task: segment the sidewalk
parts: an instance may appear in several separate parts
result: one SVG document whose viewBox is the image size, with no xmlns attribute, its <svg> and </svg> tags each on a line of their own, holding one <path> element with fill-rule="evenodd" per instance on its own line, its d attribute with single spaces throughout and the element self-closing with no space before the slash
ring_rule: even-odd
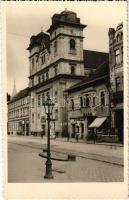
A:
<svg viewBox="0 0 129 200">
<path fill-rule="evenodd" d="M 89 144 L 82 142 L 81 143 L 79 142 L 71 141 L 67 142 L 67 138 L 59 138 L 55 139 L 51 139 L 51 148 L 52 152 L 63 153 L 61 154 L 66 154 L 68 155 L 70 153 L 76 155 L 76 156 L 88 159 L 96 160 L 109 163 L 116 164 L 122 166 L 123 166 L 123 148 L 124 147 L 111 144 L 105 144 L 101 145 L 99 144 Z M 45 136 L 42 140 L 40 137 L 26 136 L 17 136 L 14 138 L 13 136 L 15 142 L 19 143 L 21 141 L 27 146 L 35 148 L 40 149 L 41 153 L 43 148 L 47 148 L 47 139 Z M 10 139 L 12 138 L 10 137 L 9 137 Z"/>
</svg>

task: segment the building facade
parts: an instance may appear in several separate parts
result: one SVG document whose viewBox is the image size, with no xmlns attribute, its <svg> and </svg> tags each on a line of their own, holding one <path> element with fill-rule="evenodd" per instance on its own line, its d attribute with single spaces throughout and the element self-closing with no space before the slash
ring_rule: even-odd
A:
<svg viewBox="0 0 129 200">
<path fill-rule="evenodd" d="M 105 134 L 106 137 L 109 133 L 109 119 L 110 113 L 109 106 L 110 108 L 109 99 L 109 67 L 108 63 L 104 63 L 96 69 L 95 73 L 90 77 L 85 79 L 79 83 L 65 91 L 65 94 L 67 91 L 68 98 L 67 96 L 68 102 L 68 118 L 69 136 L 71 137 L 75 137 L 76 139 L 76 135 L 79 135 L 79 138 L 88 140 L 91 135 L 90 131 L 93 131 L 90 127 L 93 122 L 98 121 L 99 124 L 96 124 L 98 129 L 97 131 L 97 135 L 102 134 L 100 135 Z"/>
<path fill-rule="evenodd" d="M 79 81 L 84 77 L 84 71 L 83 48 L 83 30 L 86 26 L 80 23 L 80 19 L 77 17 L 76 13 L 68 11 L 64 11 L 59 14 L 55 14 L 52 18 L 52 24 L 48 30 L 48 34 L 42 32 L 35 36 L 32 36 L 30 42 L 28 49 L 30 53 L 29 62 L 30 60 L 30 67 L 29 86 L 31 93 L 31 113 L 30 122 L 31 132 L 37 132 L 39 135 L 43 130 L 47 133 L 46 120 L 46 115 L 44 111 L 43 103 L 49 95 L 55 105 L 53 112 L 53 121 L 51 124 L 51 131 L 59 135 L 63 135 L 64 133 L 65 126 L 63 122 L 65 112 L 63 104 L 64 101 L 63 96 L 63 91 L 69 87 L 73 85 Z"/>
<path fill-rule="evenodd" d="M 26 89 L 22 90 L 12 97 L 12 98 L 8 103 L 8 134 L 15 135 L 24 135 L 28 136 L 30 131 L 29 123 L 30 109 L 30 100 L 29 91 L 27 87 Z"/>
<path fill-rule="evenodd" d="M 123 66 L 124 68 L 123 63 L 123 25 L 122 23 L 117 26 L 116 30 L 112 28 L 109 29 L 109 53 L 110 51 L 109 58 L 110 75 L 111 91 L 111 108 L 112 128 L 113 128 L 118 132 L 119 140 L 119 141 L 123 142 L 123 131 L 124 133 L 123 126 L 124 122 L 123 121 L 123 114 L 124 116 L 123 109 Z"/>
</svg>

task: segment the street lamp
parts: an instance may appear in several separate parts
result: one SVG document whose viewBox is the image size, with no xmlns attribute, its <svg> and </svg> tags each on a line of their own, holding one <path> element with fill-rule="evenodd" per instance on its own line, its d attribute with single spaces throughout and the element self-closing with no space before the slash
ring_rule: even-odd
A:
<svg viewBox="0 0 129 200">
<path fill-rule="evenodd" d="M 48 127 L 47 142 L 47 153 L 46 168 L 46 173 L 44 177 L 44 178 L 48 179 L 52 179 L 53 178 L 52 173 L 52 164 L 51 159 L 50 144 L 50 125 L 51 117 L 54 105 L 54 104 L 49 97 L 48 97 L 46 101 L 46 102 L 43 103 L 44 108 L 45 110 L 45 112 L 47 116 Z"/>
</svg>

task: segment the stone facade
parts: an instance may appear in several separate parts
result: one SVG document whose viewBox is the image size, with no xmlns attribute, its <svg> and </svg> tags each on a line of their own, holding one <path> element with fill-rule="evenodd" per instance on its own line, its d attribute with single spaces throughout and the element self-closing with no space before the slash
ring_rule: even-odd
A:
<svg viewBox="0 0 129 200">
<path fill-rule="evenodd" d="M 30 60 L 30 68 L 29 85 L 31 98 L 31 102 L 30 125 L 31 133 L 41 134 L 42 131 L 46 131 L 44 132 L 47 133 L 47 128 L 45 120 L 46 116 L 43 106 L 43 103 L 46 99 L 48 95 L 52 100 L 55 105 L 53 112 L 53 120 L 51 123 L 51 135 L 55 134 L 63 135 L 64 125 L 64 121 L 63 119 L 65 114 L 63 94 L 63 91 L 76 83 L 81 80 L 84 76 L 84 71 L 83 48 L 83 30 L 86 26 L 80 23 L 80 19 L 76 17 L 76 13 L 69 11 L 64 11 L 59 14 L 55 14 L 52 18 L 52 24 L 49 29 L 47 34 L 42 32 L 35 36 L 32 36 L 30 42 L 28 49 L 30 53 L 29 62 Z"/>
<path fill-rule="evenodd" d="M 15 135 L 26 135 L 28 136 L 30 131 L 29 130 L 30 127 L 29 126 L 30 106 L 30 98 L 28 88 L 27 88 L 23 90 L 22 90 L 15 95 L 8 103 L 8 134 Z"/>
</svg>

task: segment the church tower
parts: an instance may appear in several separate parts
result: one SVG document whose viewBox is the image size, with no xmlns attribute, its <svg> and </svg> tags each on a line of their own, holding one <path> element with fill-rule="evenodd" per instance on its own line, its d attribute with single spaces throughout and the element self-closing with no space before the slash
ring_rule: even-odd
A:
<svg viewBox="0 0 129 200">
<path fill-rule="evenodd" d="M 51 54 L 51 63 L 56 62 L 60 74 L 79 75 L 84 75 L 83 53 L 83 29 L 87 26 L 80 23 L 80 18 L 78 18 L 76 13 L 71 11 L 70 11 L 66 10 L 62 12 L 59 14 L 54 14 L 52 18 L 52 24 L 48 30 L 47 32 L 50 34 L 50 38 L 51 44 L 50 48 Z"/>
</svg>

